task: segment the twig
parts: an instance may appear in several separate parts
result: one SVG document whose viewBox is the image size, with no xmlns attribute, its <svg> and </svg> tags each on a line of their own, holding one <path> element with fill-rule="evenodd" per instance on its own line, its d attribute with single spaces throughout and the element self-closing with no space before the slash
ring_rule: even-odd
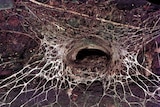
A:
<svg viewBox="0 0 160 107">
<path fill-rule="evenodd" d="M 71 10 L 67 10 L 63 8 L 56 7 L 41 3 L 34 0 L 29 0 L 29 1 L 39 5 L 42 6 L 54 9 L 58 11 L 62 11 L 77 15 L 84 17 L 91 18 L 89 15 L 84 14 L 76 12 Z M 122 26 L 135 29 L 140 29 L 140 27 L 129 25 L 119 23 L 108 20 L 104 20 L 106 19 L 96 17 L 96 20 L 107 23 L 111 23 L 118 26 Z"/>
<path fill-rule="evenodd" d="M 21 32 L 9 30 L 0 30 L 0 32 L 5 32 L 14 33 L 27 36 L 32 39 L 34 39 L 39 45 L 40 43 L 39 42 L 41 41 L 36 41 L 39 39 L 35 36 L 35 37 L 30 36 L 29 34 Z M 35 39 L 36 37 L 37 39 Z"/>
</svg>

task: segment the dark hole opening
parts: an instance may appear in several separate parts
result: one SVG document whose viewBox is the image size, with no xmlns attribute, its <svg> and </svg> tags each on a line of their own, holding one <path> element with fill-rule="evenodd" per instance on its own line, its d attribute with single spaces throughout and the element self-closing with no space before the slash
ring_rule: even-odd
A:
<svg viewBox="0 0 160 107">
<path fill-rule="evenodd" d="M 79 51 L 76 57 L 76 60 L 79 61 L 84 59 L 88 57 L 94 58 L 95 57 L 99 57 L 106 56 L 108 58 L 109 55 L 108 55 L 104 52 L 100 50 L 96 49 L 83 49 Z"/>
<path fill-rule="evenodd" d="M 42 3 L 45 3 L 49 1 L 50 0 L 35 0 Z"/>
<path fill-rule="evenodd" d="M 146 0 L 149 2 L 155 4 L 160 5 L 160 2 L 157 0 Z"/>
</svg>

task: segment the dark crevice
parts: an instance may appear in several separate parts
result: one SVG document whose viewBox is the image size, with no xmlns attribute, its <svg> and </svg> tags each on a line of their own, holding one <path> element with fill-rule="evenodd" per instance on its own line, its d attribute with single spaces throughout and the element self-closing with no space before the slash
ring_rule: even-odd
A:
<svg viewBox="0 0 160 107">
<path fill-rule="evenodd" d="M 76 58 L 74 61 L 74 68 L 79 69 L 81 69 L 83 72 L 83 76 L 85 77 L 89 77 L 91 74 L 88 72 L 104 72 L 110 64 L 111 60 L 111 57 L 109 53 L 105 53 L 104 51 L 97 49 L 88 49 L 84 48 L 86 49 L 82 49 L 77 53 Z"/>
<path fill-rule="evenodd" d="M 106 53 L 100 50 L 96 49 L 83 49 L 79 51 L 76 57 L 76 60 L 79 61 L 84 59 L 88 57 L 90 57 L 94 58 L 94 56 L 97 57 L 108 56 Z"/>
<path fill-rule="evenodd" d="M 149 2 L 155 4 L 160 5 L 160 2 L 157 0 L 146 0 Z"/>
<path fill-rule="evenodd" d="M 121 10 L 131 10 L 135 8 L 137 8 L 146 4 L 146 1 L 144 0 L 115 0 L 111 1 L 111 4 L 116 4 L 116 7 Z"/>
<path fill-rule="evenodd" d="M 50 0 L 35 0 L 42 3 L 46 3 Z"/>
</svg>

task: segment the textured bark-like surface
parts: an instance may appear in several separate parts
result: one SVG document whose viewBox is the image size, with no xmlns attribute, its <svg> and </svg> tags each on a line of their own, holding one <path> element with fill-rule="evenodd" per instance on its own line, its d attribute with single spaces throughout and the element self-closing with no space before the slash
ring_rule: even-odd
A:
<svg viewBox="0 0 160 107">
<path fill-rule="evenodd" d="M 157 4 L 150 3 L 146 0 L 136 1 L 138 0 L 15 0 L 13 6 L 13 1 L 2 0 L 0 3 L 0 82 L 0 107 L 159 107 L 160 105 L 160 51 L 160 6 Z"/>
</svg>

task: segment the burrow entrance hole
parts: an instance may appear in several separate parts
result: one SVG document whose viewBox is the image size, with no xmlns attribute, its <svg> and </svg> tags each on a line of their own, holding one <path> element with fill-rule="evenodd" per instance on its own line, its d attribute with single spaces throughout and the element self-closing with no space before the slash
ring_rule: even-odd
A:
<svg viewBox="0 0 160 107">
<path fill-rule="evenodd" d="M 107 53 L 104 52 L 104 51 L 97 49 L 82 49 L 77 53 L 76 57 L 75 62 L 77 66 L 83 69 L 85 68 L 86 69 L 91 69 L 91 71 L 96 71 L 98 70 L 99 72 L 100 68 L 102 71 L 102 69 L 106 69 L 110 62 L 111 58 L 111 56 Z"/>
<path fill-rule="evenodd" d="M 91 58 L 104 57 L 108 58 L 109 56 L 109 55 L 102 51 L 98 49 L 83 49 L 79 51 L 76 56 L 76 60 L 79 61 L 83 60 L 89 58 L 87 59 Z"/>
<path fill-rule="evenodd" d="M 85 65 L 85 62 L 88 66 L 89 63 L 96 64 L 101 63 L 99 62 L 103 63 L 101 62 L 106 63 L 108 63 L 111 58 L 110 55 L 101 50 L 97 49 L 82 49 L 77 53 L 76 58 L 76 62 L 84 63 Z"/>
</svg>

